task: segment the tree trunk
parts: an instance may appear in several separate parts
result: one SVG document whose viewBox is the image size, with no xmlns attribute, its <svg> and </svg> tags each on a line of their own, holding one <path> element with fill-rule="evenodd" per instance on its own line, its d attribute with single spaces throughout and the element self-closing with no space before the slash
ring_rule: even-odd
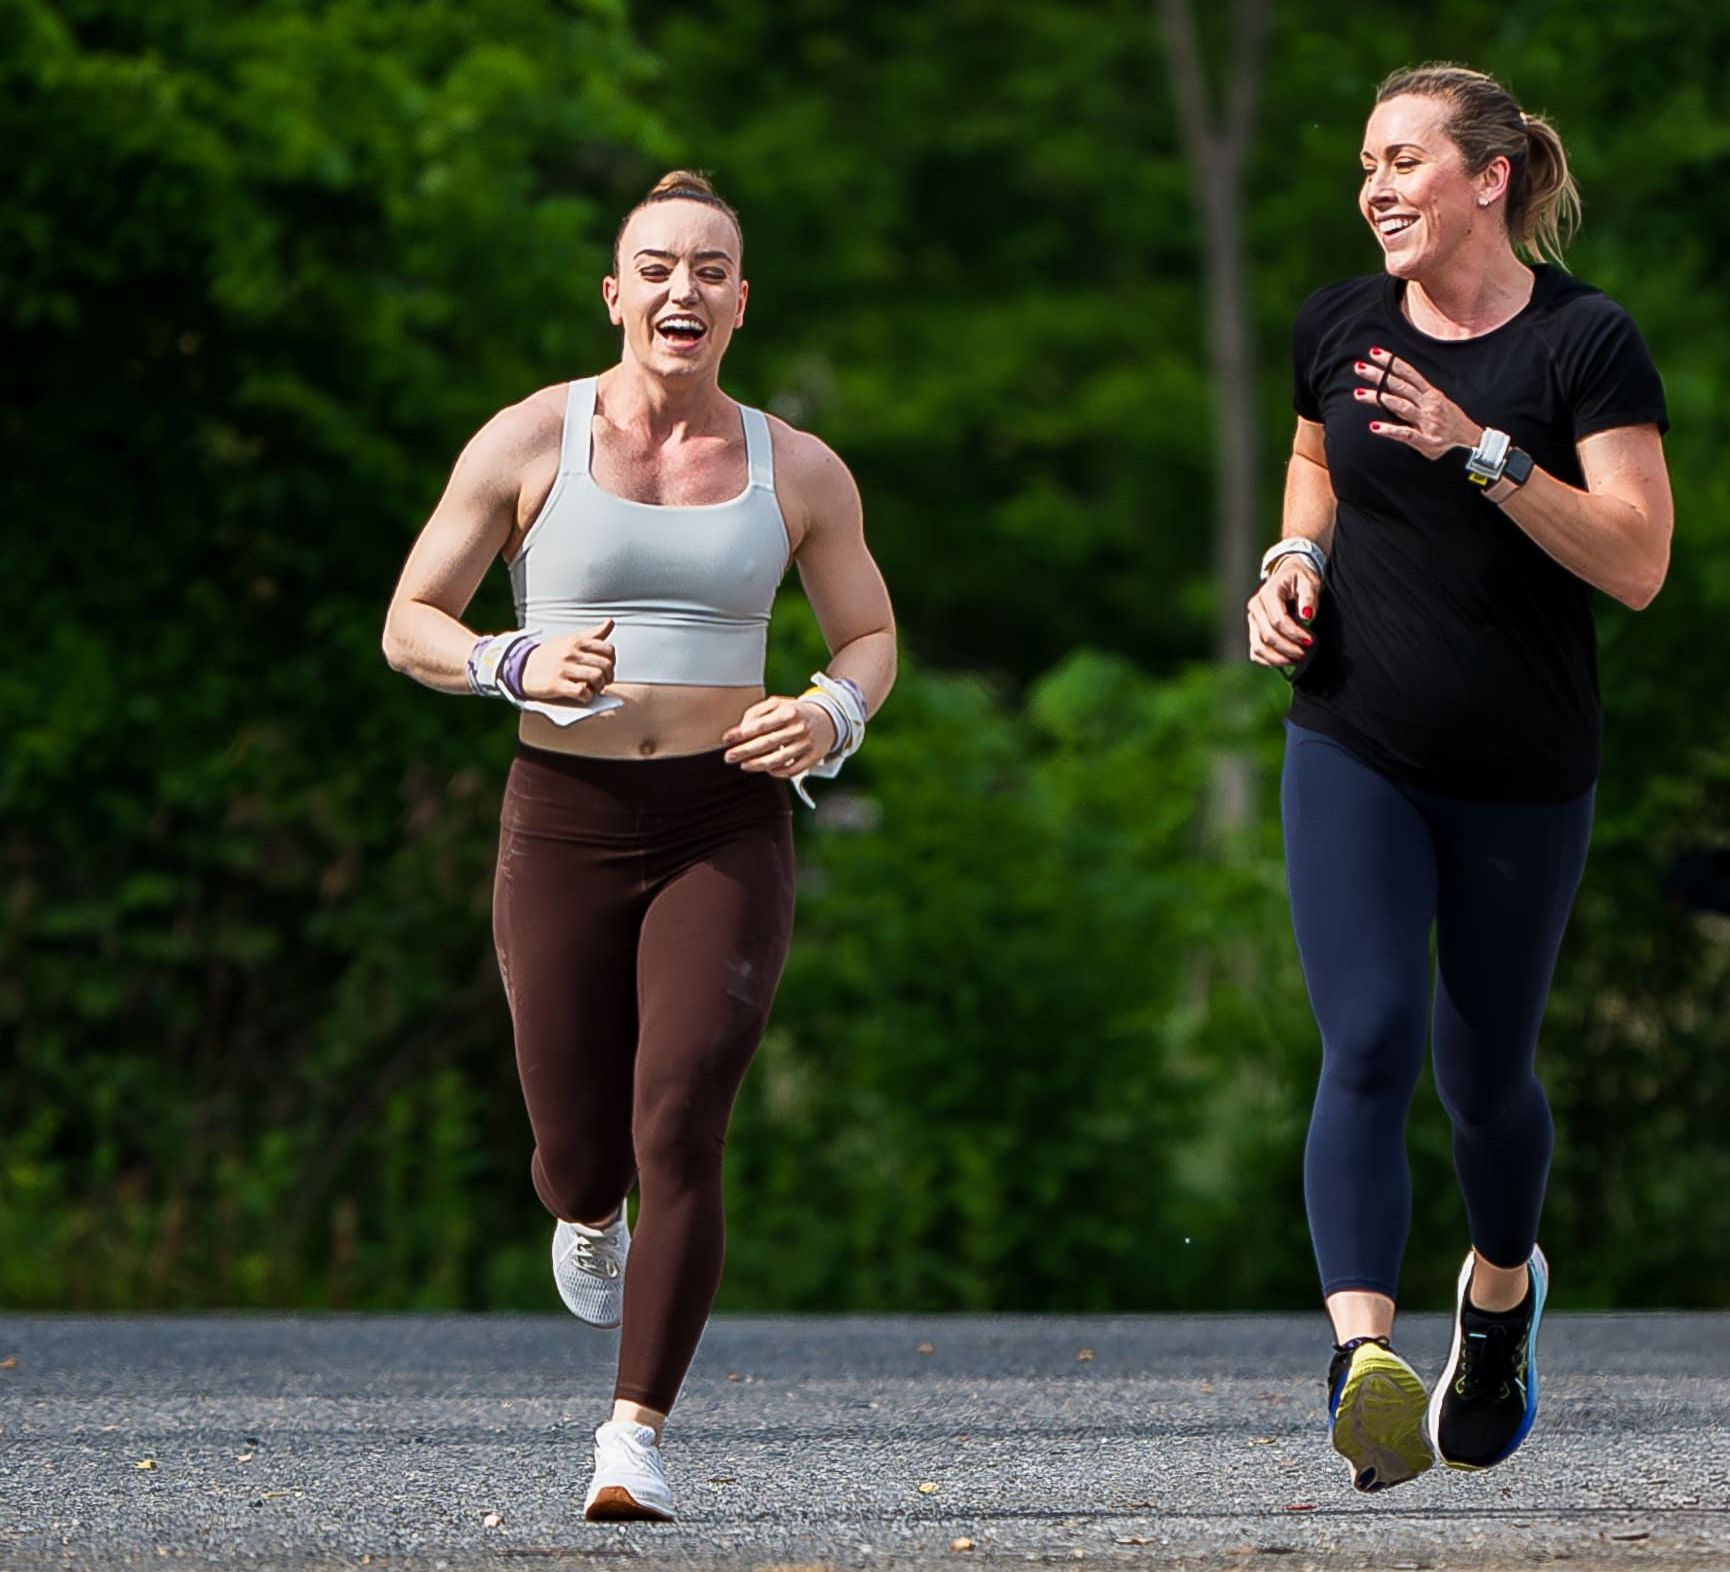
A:
<svg viewBox="0 0 1730 1572">
<path fill-rule="evenodd" d="M 1242 171 L 1255 122 L 1268 0 L 1235 0 L 1224 104 L 1217 114 L 1211 106 L 1190 0 L 1157 0 L 1168 71 L 1203 234 L 1203 268 L 1210 381 L 1213 394 L 1215 471 L 1215 524 L 1213 564 L 1217 596 L 1213 646 L 1215 660 L 1233 665 L 1247 657 L 1243 606 L 1256 560 L 1258 454 L 1255 361 L 1246 278 L 1242 217 Z M 1215 770 L 1209 818 L 1216 831 L 1229 832 L 1243 826 L 1253 815 L 1253 774 L 1247 758 L 1223 752 Z"/>
</svg>

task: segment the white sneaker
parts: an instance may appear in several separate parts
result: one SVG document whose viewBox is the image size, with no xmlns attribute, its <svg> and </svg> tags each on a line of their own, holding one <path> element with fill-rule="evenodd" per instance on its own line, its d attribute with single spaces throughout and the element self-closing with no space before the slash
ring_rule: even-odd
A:
<svg viewBox="0 0 1730 1572">
<path fill-rule="evenodd" d="M 552 1242 L 552 1261 L 556 1287 L 570 1313 L 596 1327 L 609 1328 L 618 1326 L 622 1319 L 624 1272 L 630 1245 L 630 1232 L 623 1203 L 617 1217 L 604 1228 L 596 1229 L 562 1220 L 557 1221 Z"/>
<path fill-rule="evenodd" d="M 595 1431 L 595 1472 L 585 1499 L 585 1517 L 591 1521 L 672 1521 L 674 1516 L 672 1495 L 663 1466 L 653 1429 L 630 1421 L 609 1421 Z"/>
</svg>

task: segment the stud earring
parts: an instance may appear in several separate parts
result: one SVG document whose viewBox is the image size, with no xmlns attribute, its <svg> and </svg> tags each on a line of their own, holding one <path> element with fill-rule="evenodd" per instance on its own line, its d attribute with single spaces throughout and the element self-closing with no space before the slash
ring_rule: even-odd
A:
<svg viewBox="0 0 1730 1572">
<path fill-rule="evenodd" d="M 1488 199 L 1481 196 L 1477 200 L 1477 204 L 1480 208 L 1487 207 L 1488 203 Z"/>
</svg>

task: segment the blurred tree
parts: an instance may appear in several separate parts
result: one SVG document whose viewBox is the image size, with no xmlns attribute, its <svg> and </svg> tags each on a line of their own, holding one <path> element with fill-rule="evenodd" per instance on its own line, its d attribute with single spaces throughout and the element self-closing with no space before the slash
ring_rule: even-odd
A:
<svg viewBox="0 0 1730 1572">
<path fill-rule="evenodd" d="M 509 746 L 493 715 L 408 690 L 377 657 L 383 606 L 408 540 L 465 436 L 496 408 L 612 347 L 595 295 L 620 206 L 665 155 L 668 134 L 645 105 L 656 69 L 609 0 L 543 7 L 506 2 L 124 5 L 9 0 L 0 64 L 0 315 L 10 350 L 0 364 L 0 497 L 19 660 L 0 675 L 0 836 L 8 895 L 0 916 L 0 1024 L 10 1048 L 0 1226 L 9 1299 L 92 1304 L 296 1298 L 329 1248 L 333 1204 L 362 1195 L 369 1246 L 408 1297 L 461 1298 L 459 1238 L 484 1238 L 484 1216 L 464 1202 L 480 1173 L 516 1168 L 521 1126 L 483 926 L 492 780 Z M 476 611 L 497 626 L 508 613 L 496 582 Z M 405 1203 L 387 1232 L 380 1206 Z"/>
<path fill-rule="evenodd" d="M 1214 411 L 1216 517 L 1212 572 L 1219 586 L 1248 583 L 1255 564 L 1258 519 L 1256 478 L 1258 466 L 1257 366 L 1249 301 L 1243 214 L 1243 179 L 1256 119 L 1267 17 L 1266 0 L 1237 0 L 1231 11 L 1230 49 L 1219 106 L 1213 105 L 1191 0 L 1160 0 L 1158 8 L 1169 80 L 1203 234 L 1203 286 L 1208 322 L 1208 383 Z M 1222 593 L 1214 624 L 1214 653 L 1223 664 L 1235 664 L 1244 658 L 1243 614 L 1236 598 Z M 1236 825 L 1248 818 L 1248 801 L 1239 801 L 1224 811 L 1228 821 Z"/>
<path fill-rule="evenodd" d="M 1254 1307 L 1314 1302 L 1297 1175 L 1316 1047 L 1288 934 L 1270 793 L 1227 854 L 1202 833 L 1209 757 L 1223 745 L 1275 772 L 1279 679 L 1208 666 L 1217 618 L 1245 592 L 1213 570 L 1214 473 L 1199 225 L 1153 15 L 1142 1 L 846 5 L 837 0 L 672 0 L 631 20 L 608 0 L 330 0 L 220 8 L 203 0 L 0 2 L 0 436 L 13 658 L 0 678 L 0 1303 L 91 1307 L 183 1303 L 547 1306 L 544 1227 L 525 1183 L 527 1140 L 486 928 L 494 825 L 512 718 L 392 679 L 375 643 L 391 581 L 463 438 L 496 407 L 616 353 L 595 293 L 618 214 L 670 164 L 709 166 L 744 211 L 754 301 L 727 384 L 820 430 L 856 468 L 914 657 L 894 702 L 802 838 L 801 932 L 732 1144 L 733 1306 Z M 1270 6 L 1261 117 L 1243 168 L 1252 337 L 1276 346 L 1309 289 L 1380 262 L 1353 204 L 1362 120 L 1387 69 L 1440 54 L 1488 63 L 1562 126 L 1589 202 L 1573 267 L 1631 307 L 1667 376 L 1679 524 L 1672 581 L 1651 612 L 1602 616 L 1609 749 L 1593 857 L 1559 975 L 1542 1056 L 1562 1131 L 1546 1234 L 1570 1303 L 1720 1303 L 1730 1291 L 1730 1158 L 1720 1137 L 1730 1084 L 1730 921 L 1688 905 L 1670 870 L 1730 848 L 1730 759 L 1711 632 L 1730 607 L 1729 213 L 1701 197 L 1730 175 L 1730 16 L 1702 0 L 1633 11 L 1607 0 L 1445 0 L 1419 11 Z M 1418 1211 L 1408 1291 L 1438 1303 L 1464 1233 L 1439 1110 L 1422 1098 L 1411 1121 Z M 1274 355 L 1254 386 L 1271 474 L 1290 432 L 1288 375 Z M 777 616 L 777 680 L 800 681 L 819 651 L 794 593 Z M 487 627 L 510 614 L 497 577 L 473 613 Z M 1197 15 L 1204 48 L 1224 48 L 1229 11 Z"/>
<path fill-rule="evenodd" d="M 1209 384 L 1213 411 L 1215 509 L 1212 577 L 1220 588 L 1214 617 L 1213 654 L 1223 665 L 1243 662 L 1245 641 L 1243 611 L 1227 586 L 1248 584 L 1256 561 L 1258 437 L 1256 371 L 1243 219 L 1243 176 L 1255 123 L 1266 23 L 1266 0 L 1238 0 L 1232 9 L 1230 47 L 1220 108 L 1213 108 L 1191 0 L 1160 0 L 1158 8 L 1169 80 L 1203 234 L 1202 290 L 1206 301 Z M 1254 777 L 1249 759 L 1224 749 L 1217 755 L 1209 792 L 1209 818 L 1217 834 L 1235 834 L 1254 813 Z"/>
</svg>

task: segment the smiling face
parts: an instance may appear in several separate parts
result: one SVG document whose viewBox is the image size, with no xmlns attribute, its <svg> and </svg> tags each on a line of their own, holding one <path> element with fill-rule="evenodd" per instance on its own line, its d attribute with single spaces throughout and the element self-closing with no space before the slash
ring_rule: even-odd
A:
<svg viewBox="0 0 1730 1572">
<path fill-rule="evenodd" d="M 650 203 L 632 214 L 620 238 L 616 273 L 602 282 L 611 321 L 624 330 L 624 354 L 655 375 L 678 378 L 715 373 L 733 330 L 743 322 L 748 287 L 740 273 L 741 236 L 728 215 L 703 202 L 676 199 Z"/>
<path fill-rule="evenodd" d="M 1406 94 L 1378 103 L 1367 124 L 1362 155 L 1365 176 L 1359 199 L 1360 208 L 1382 246 L 1387 271 L 1401 278 L 1423 277 L 1457 259 L 1463 248 L 1506 237 L 1498 207 L 1506 196 L 1509 165 L 1505 158 L 1494 158 L 1478 175 L 1469 174 L 1459 149 L 1445 130 L 1451 106 L 1440 98 Z"/>
</svg>

